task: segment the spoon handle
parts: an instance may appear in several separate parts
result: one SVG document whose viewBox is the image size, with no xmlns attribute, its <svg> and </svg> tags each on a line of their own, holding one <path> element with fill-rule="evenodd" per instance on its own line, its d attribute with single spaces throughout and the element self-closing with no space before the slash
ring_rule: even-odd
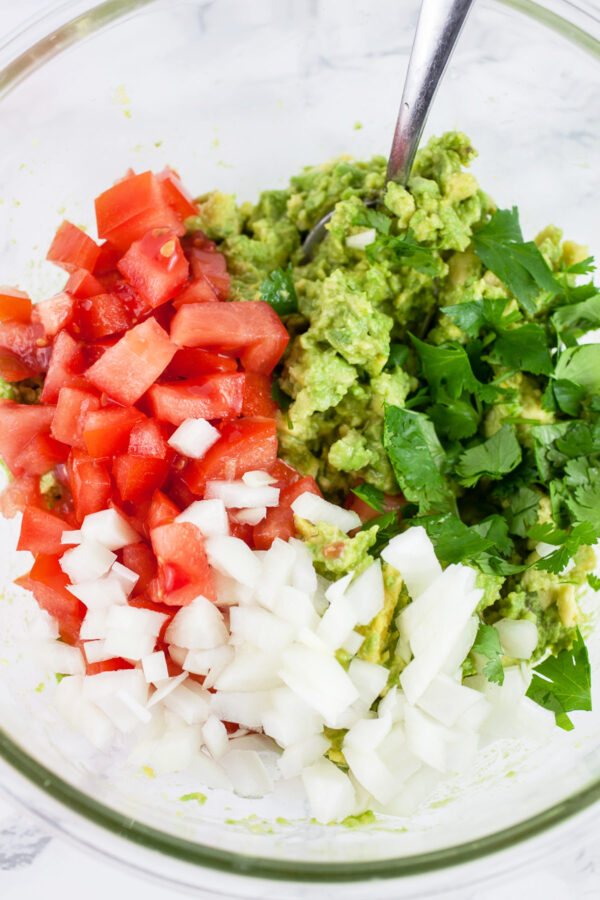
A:
<svg viewBox="0 0 600 900">
<path fill-rule="evenodd" d="M 429 110 L 468 13 L 474 0 L 422 0 L 417 27 L 410 57 L 407 74 L 388 163 L 386 181 L 394 181 L 405 185 L 408 180 L 416 152 Z"/>
</svg>

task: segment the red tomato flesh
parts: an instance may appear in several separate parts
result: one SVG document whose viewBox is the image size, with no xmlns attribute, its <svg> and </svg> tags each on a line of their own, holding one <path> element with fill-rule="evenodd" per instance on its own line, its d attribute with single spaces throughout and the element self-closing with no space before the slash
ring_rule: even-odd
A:
<svg viewBox="0 0 600 900">
<path fill-rule="evenodd" d="M 217 600 L 212 573 L 207 558 L 202 536 L 198 528 L 190 523 L 172 523 L 153 529 L 150 534 L 153 549 L 158 561 L 159 571 L 159 580 L 163 582 L 162 589 L 165 598 L 161 601 L 173 606 L 173 601 L 176 597 L 179 605 L 188 605 L 196 596 L 201 595 L 212 601 Z M 181 588 L 186 589 L 181 593 L 176 593 Z"/>
<path fill-rule="evenodd" d="M 100 249 L 93 239 L 78 227 L 65 220 L 58 229 L 48 252 L 46 259 L 71 273 L 78 269 L 84 269 L 91 272 L 97 260 Z"/>
<path fill-rule="evenodd" d="M 30 319 L 32 308 L 32 304 L 30 299 L 26 293 L 15 288 L 0 286 L 0 321 L 12 320 L 21 322 L 28 323 Z"/>
<path fill-rule="evenodd" d="M 184 478 L 187 485 L 194 494 L 202 494 L 207 481 L 214 480 L 234 480 L 240 478 L 246 471 L 262 469 L 268 470 L 275 462 L 277 450 L 276 424 L 272 419 L 253 417 L 227 423 L 221 430 L 221 438 L 210 448 L 202 459 L 192 461 L 185 470 Z"/>
<path fill-rule="evenodd" d="M 176 234 L 171 229 L 157 229 L 143 235 L 142 239 L 133 243 L 118 264 L 118 269 L 150 307 L 154 308 L 174 297 L 180 288 L 187 282 L 189 267 Z"/>
<path fill-rule="evenodd" d="M 32 591 L 39 606 L 57 619 L 61 637 L 66 641 L 73 644 L 77 641 L 82 621 L 86 611 L 85 606 L 72 594 L 67 589 L 69 580 L 60 567 L 57 556 L 40 554 L 36 559 L 31 571 L 25 578 L 26 586 Z"/>
<path fill-rule="evenodd" d="M 106 466 L 98 460 L 94 460 L 85 453 L 75 450 L 71 456 L 71 475 L 70 482 L 77 521 L 81 523 L 87 515 L 107 508 L 111 493 L 111 480 Z"/>
<path fill-rule="evenodd" d="M 69 450 L 68 446 L 55 440 L 48 433 L 40 432 L 33 437 L 16 457 L 15 466 L 18 470 L 30 475 L 42 476 L 53 469 L 58 465 L 67 461 Z"/>
<path fill-rule="evenodd" d="M 75 301 L 74 296 L 69 293 L 64 292 L 53 297 L 38 303 L 34 306 L 32 313 L 32 321 L 40 323 L 43 328 L 45 335 L 51 337 L 71 324 L 75 307 Z"/>
<path fill-rule="evenodd" d="M 44 403 L 55 403 L 62 387 L 71 387 L 85 389 L 87 383 L 83 377 L 84 363 L 84 357 L 82 345 L 78 342 L 66 331 L 61 331 L 55 338 L 40 400 Z"/>
<path fill-rule="evenodd" d="M 100 408 L 100 399 L 96 394 L 78 388 L 64 387 L 60 390 L 51 429 L 52 436 L 58 441 L 81 449 L 85 448 L 83 433 L 86 418 L 88 413 Z"/>
<path fill-rule="evenodd" d="M 126 407 L 107 407 L 91 411 L 85 417 L 82 435 L 86 451 L 91 457 L 98 458 L 107 457 L 126 452 L 128 445 L 132 428 L 139 422 L 144 419 L 143 413 L 134 408 Z"/>
<path fill-rule="evenodd" d="M 103 287 L 99 280 L 87 271 L 83 269 L 76 269 L 70 276 L 64 289 L 66 293 L 68 293 L 77 298 L 82 299 L 99 295 L 103 293 Z"/>
<path fill-rule="evenodd" d="M 157 563 L 153 552 L 149 545 L 143 542 L 125 546 L 122 551 L 122 557 L 123 565 L 135 572 L 140 577 L 134 588 L 135 594 L 141 594 L 146 590 L 149 584 L 156 575 L 157 571 Z"/>
<path fill-rule="evenodd" d="M 241 373 L 202 375 L 194 379 L 167 384 L 156 384 L 151 387 L 148 393 L 153 413 L 160 420 L 178 425 L 189 418 L 217 419 L 234 417 L 240 414 L 242 407 L 245 375 Z"/>
<path fill-rule="evenodd" d="M 11 401 L 0 401 L 0 456 L 12 473 L 16 475 L 23 474 L 17 462 L 18 457 L 28 443 L 39 433 L 48 433 L 54 416 L 55 406 L 45 406 L 18 404 Z"/>
<path fill-rule="evenodd" d="M 160 182 L 153 173 L 148 171 L 138 175 L 134 174 L 120 181 L 96 198 L 95 205 L 98 233 L 101 239 L 105 238 L 124 253 L 133 242 L 140 239 L 147 232 L 154 228 L 174 227 L 180 235 L 184 230 L 181 226 L 181 217 L 169 204 L 165 198 Z"/>
<path fill-rule="evenodd" d="M 114 458 L 112 466 L 112 473 L 120 495 L 123 501 L 139 502 L 149 497 L 156 489 L 161 487 L 167 476 L 169 468 L 169 459 L 156 459 L 145 456 L 135 456 L 131 454 L 124 454 Z"/>
<path fill-rule="evenodd" d="M 237 361 L 230 356 L 216 353 L 198 348 L 185 348 L 177 351 L 168 367 L 163 374 L 165 380 L 176 378 L 193 378 L 203 374 L 236 372 L 238 368 Z"/>
<path fill-rule="evenodd" d="M 111 293 L 101 293 L 96 296 L 78 300 L 75 311 L 75 317 L 80 335 L 85 341 L 94 341 L 123 331 L 131 325 L 131 315 L 124 302 L 118 295 Z"/>
<path fill-rule="evenodd" d="M 278 410 L 278 406 L 272 398 L 271 393 L 272 382 L 269 376 L 259 374 L 255 372 L 246 372 L 242 410 L 242 416 L 258 416 L 274 418 Z"/>
<path fill-rule="evenodd" d="M 17 549 L 29 551 L 35 554 L 54 554 L 61 555 L 67 549 L 68 545 L 62 543 L 62 535 L 64 531 L 71 530 L 69 523 L 47 511 L 28 505 L 23 512 L 23 517 Z"/>
</svg>

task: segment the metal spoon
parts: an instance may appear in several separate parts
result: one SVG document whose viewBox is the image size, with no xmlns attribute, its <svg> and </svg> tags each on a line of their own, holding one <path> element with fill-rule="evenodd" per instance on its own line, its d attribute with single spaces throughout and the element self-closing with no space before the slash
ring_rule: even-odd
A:
<svg viewBox="0 0 600 900">
<path fill-rule="evenodd" d="M 392 180 L 406 186 L 417 149 L 431 105 L 467 16 L 474 0 L 422 0 L 391 149 L 389 157 L 385 184 Z M 316 247 L 326 235 L 325 225 L 331 218 L 333 210 L 323 217 L 309 233 L 302 246 L 303 262 L 310 259 Z M 369 200 L 365 205 L 374 206 L 380 200 Z"/>
</svg>

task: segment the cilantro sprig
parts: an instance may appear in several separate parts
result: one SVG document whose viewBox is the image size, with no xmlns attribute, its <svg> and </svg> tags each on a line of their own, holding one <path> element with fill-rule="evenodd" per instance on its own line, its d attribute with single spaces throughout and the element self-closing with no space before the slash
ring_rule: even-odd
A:
<svg viewBox="0 0 600 900">
<path fill-rule="evenodd" d="M 280 317 L 286 316 L 298 311 L 298 302 L 293 279 L 291 263 L 284 269 L 280 267 L 272 271 L 260 286 L 261 299 L 269 304 Z"/>
<path fill-rule="evenodd" d="M 576 710 L 592 710 L 591 691 L 591 672 L 588 651 L 578 628 L 571 650 L 562 650 L 555 656 L 549 656 L 534 669 L 531 683 L 527 691 L 527 696 L 541 706 L 555 713 L 556 724 L 565 730 L 573 730 L 573 725 L 567 713 Z"/>
<path fill-rule="evenodd" d="M 500 687 L 504 682 L 504 670 L 501 661 L 503 654 L 498 631 L 494 626 L 482 623 L 479 626 L 472 650 L 486 657 L 488 661 L 483 669 L 483 673 L 490 682 L 498 684 Z"/>
</svg>

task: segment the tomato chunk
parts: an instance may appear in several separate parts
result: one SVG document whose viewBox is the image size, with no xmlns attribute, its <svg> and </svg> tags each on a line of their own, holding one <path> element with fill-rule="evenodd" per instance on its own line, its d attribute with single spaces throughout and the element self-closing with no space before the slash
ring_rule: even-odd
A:
<svg viewBox="0 0 600 900">
<path fill-rule="evenodd" d="M 168 497 L 161 490 L 156 490 L 153 495 L 146 519 L 146 524 L 149 532 L 162 525 L 171 523 L 180 513 L 179 507 Z"/>
<path fill-rule="evenodd" d="M 105 238 L 124 253 L 134 241 L 141 239 L 144 234 L 154 228 L 173 227 L 179 235 L 185 232 L 181 224 L 181 216 L 170 206 L 165 197 L 160 182 L 152 172 L 148 171 L 137 175 L 133 174 L 120 181 L 96 198 L 95 205 L 98 233 L 101 239 Z"/>
<path fill-rule="evenodd" d="M 201 347 L 236 351 L 245 368 L 266 375 L 271 372 L 280 358 L 289 340 L 288 333 L 273 309 L 264 301 L 234 301 L 220 304 L 191 304 L 182 306 L 173 319 L 171 326 L 171 337 L 174 342 L 185 347 Z"/>
<path fill-rule="evenodd" d="M 40 432 L 48 433 L 54 416 L 55 406 L 45 406 L 18 404 L 11 401 L 0 401 L 0 457 L 13 474 L 18 475 L 22 473 L 17 461 L 19 455 L 27 444 Z"/>
<path fill-rule="evenodd" d="M 171 206 L 182 219 L 198 214 L 198 207 L 187 190 L 183 185 L 177 172 L 169 167 L 166 168 L 156 176 L 160 182 L 164 198 L 170 207 Z"/>
<path fill-rule="evenodd" d="M 86 611 L 85 606 L 72 594 L 66 589 L 70 581 L 60 567 L 57 556 L 52 555 L 40 554 L 36 559 L 31 571 L 20 583 L 27 587 L 32 591 L 39 606 L 57 619 L 61 637 L 66 641 L 73 644 L 77 641 L 82 621 Z"/>
<path fill-rule="evenodd" d="M 221 299 L 206 278 L 202 276 L 193 281 L 182 289 L 175 298 L 173 302 L 175 309 L 179 309 L 182 305 L 192 303 L 215 302 Z"/>
<path fill-rule="evenodd" d="M 259 374 L 255 372 L 246 372 L 242 410 L 242 416 L 258 416 L 274 418 L 278 410 L 278 406 L 271 396 L 271 388 L 272 384 L 269 376 Z"/>
<path fill-rule="evenodd" d="M 53 297 L 38 303 L 34 306 L 32 314 L 32 321 L 38 322 L 42 325 L 45 335 L 52 337 L 65 328 L 72 322 L 75 305 L 75 298 L 69 293 L 64 292 Z"/>
<path fill-rule="evenodd" d="M 119 270 L 151 308 L 159 306 L 175 296 L 178 290 L 187 282 L 189 267 L 176 234 L 168 228 L 162 229 L 158 228 L 144 235 L 140 240 L 133 243 L 118 263 Z"/>
<path fill-rule="evenodd" d="M 108 349 L 87 371 L 86 376 L 97 388 L 124 405 L 133 405 L 147 391 L 169 363 L 177 350 L 176 346 L 170 341 L 168 335 L 152 317 L 128 331 L 114 346 Z"/>
<path fill-rule="evenodd" d="M 72 529 L 69 523 L 47 511 L 28 505 L 24 510 L 19 539 L 17 549 L 29 551 L 35 554 L 61 554 L 66 550 L 68 545 L 62 544 L 62 532 Z"/>
<path fill-rule="evenodd" d="M 100 244 L 99 253 L 93 272 L 94 276 L 99 277 L 115 270 L 118 261 L 122 254 L 121 250 L 109 241 L 105 241 Z"/>
<path fill-rule="evenodd" d="M 76 269 L 70 276 L 64 290 L 68 293 L 77 298 L 83 299 L 99 295 L 103 292 L 103 286 L 97 278 L 84 269 Z"/>
<path fill-rule="evenodd" d="M 216 353 L 198 348 L 185 348 L 177 351 L 171 362 L 164 373 L 164 378 L 193 378 L 203 374 L 236 372 L 238 368 L 237 361 L 230 356 Z"/>
<path fill-rule="evenodd" d="M 16 321 L 6 321 L 0 323 L 0 350 L 4 351 L 3 356 L 6 374 L 0 373 L 5 380 L 15 381 L 34 376 L 43 372 L 47 369 L 51 351 L 47 338 L 41 325 L 36 322 L 29 324 Z M 20 363 L 20 370 L 26 372 L 18 377 L 10 377 L 11 365 L 16 375 L 16 362 Z"/>
<path fill-rule="evenodd" d="M 280 507 L 290 507 L 297 498 L 302 494 L 307 492 L 322 496 L 322 494 L 315 480 L 310 476 L 306 476 L 296 481 L 292 484 L 282 489 L 280 493 Z"/>
<path fill-rule="evenodd" d="M 124 302 L 118 295 L 111 293 L 102 293 L 93 297 L 78 300 L 75 313 L 78 328 L 82 338 L 87 341 L 93 341 L 123 331 L 128 328 L 131 323 L 131 315 Z"/>
<path fill-rule="evenodd" d="M 229 418 L 240 415 L 242 406 L 245 375 L 241 373 L 202 375 L 195 379 L 168 384 L 154 384 L 149 391 L 149 397 L 154 415 L 160 420 L 178 425 L 189 418 L 202 418 L 206 419 Z"/>
<path fill-rule="evenodd" d="M 226 300 L 229 294 L 230 286 L 230 277 L 227 271 L 225 256 L 217 251 L 213 244 L 206 246 L 203 241 L 204 247 L 192 246 L 188 253 L 194 279 L 206 279 L 218 295 L 218 299 Z"/>
<path fill-rule="evenodd" d="M 83 347 L 66 331 L 61 331 L 56 337 L 52 346 L 52 351 L 41 397 L 43 403 L 54 403 L 58 398 L 59 392 L 62 387 L 76 387 L 84 389 L 87 383 L 83 377 L 84 363 Z"/>
<path fill-rule="evenodd" d="M 0 286 L 0 321 L 13 320 L 25 323 L 29 323 L 32 309 L 32 304 L 30 298 L 26 293 L 15 288 Z"/>
<path fill-rule="evenodd" d="M 201 595 L 213 601 L 217 599 L 211 570 L 209 566 L 202 536 L 198 528 L 190 523 L 173 523 L 160 526 L 152 530 L 150 534 L 153 549 L 158 561 L 159 571 L 159 583 L 163 597 L 162 602 L 172 605 L 175 598 L 178 605 L 188 605 L 196 596 Z M 177 592 L 186 589 L 181 593 Z"/>
<path fill-rule="evenodd" d="M 48 252 L 46 259 L 71 273 L 78 269 L 84 269 L 88 271 L 92 271 L 99 255 L 100 249 L 94 240 L 78 227 L 65 220 L 58 229 Z"/>
<path fill-rule="evenodd" d="M 162 485 L 168 473 L 169 467 L 169 461 L 165 459 L 156 459 L 145 456 L 137 456 L 130 454 L 124 454 L 113 459 L 112 473 L 121 497 L 123 501 L 139 502 L 151 496 L 154 491 Z"/>
<path fill-rule="evenodd" d="M 174 456 L 174 452 L 168 445 L 164 425 L 153 419 L 145 419 L 135 424 L 129 439 L 128 452 L 132 455 L 153 457 L 157 459 L 163 459 Z"/>
<path fill-rule="evenodd" d="M 125 452 L 127 449 L 132 428 L 144 418 L 143 414 L 135 408 L 125 407 L 108 407 L 88 412 L 85 417 L 82 435 L 85 448 L 90 456 L 96 458 L 106 457 Z"/>
<path fill-rule="evenodd" d="M 202 494 L 207 481 L 212 480 L 235 480 L 247 471 L 258 469 L 268 470 L 275 462 L 277 451 L 276 425 L 274 420 L 258 417 L 251 417 L 228 423 L 221 429 L 221 438 L 208 451 L 202 459 L 192 461 L 185 470 L 184 479 L 193 494 Z"/>
<path fill-rule="evenodd" d="M 95 394 L 78 388 L 64 387 L 59 392 L 58 399 L 51 429 L 52 436 L 57 440 L 74 447 L 83 449 L 85 445 L 83 437 L 83 432 L 86 416 L 91 411 L 100 409 L 100 398 Z"/>
<path fill-rule="evenodd" d="M 69 452 L 69 447 L 53 439 L 49 434 L 42 432 L 36 435 L 29 441 L 18 455 L 15 461 L 15 466 L 21 471 L 29 475 L 41 476 L 55 468 L 58 464 L 66 462 Z"/>
<path fill-rule="evenodd" d="M 0 494 L 0 513 L 6 518 L 13 518 L 17 513 L 22 512 L 29 505 L 41 507 L 44 502 L 39 490 L 39 477 L 23 475 L 12 480 Z"/>
<path fill-rule="evenodd" d="M 144 542 L 128 545 L 122 549 L 122 559 L 125 566 L 138 574 L 139 579 L 134 588 L 134 593 L 139 594 L 145 591 L 150 583 L 157 573 L 157 563 L 153 552 L 149 545 Z"/>
<path fill-rule="evenodd" d="M 290 508 L 275 507 L 267 510 L 266 517 L 252 528 L 254 548 L 260 550 L 269 550 L 276 537 L 286 542 L 295 534 L 294 517 Z"/>
<path fill-rule="evenodd" d="M 76 517 L 79 524 L 87 515 L 107 508 L 111 492 L 111 480 L 106 466 L 98 460 L 94 460 L 86 454 L 79 451 L 74 451 L 71 460 L 71 477 L 70 481 Z"/>
</svg>

